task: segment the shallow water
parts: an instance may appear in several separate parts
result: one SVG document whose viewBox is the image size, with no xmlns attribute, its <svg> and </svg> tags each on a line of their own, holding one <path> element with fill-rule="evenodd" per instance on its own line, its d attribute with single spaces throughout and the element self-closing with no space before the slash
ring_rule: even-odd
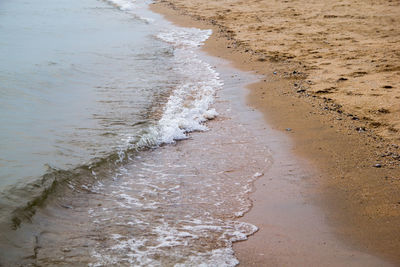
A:
<svg viewBox="0 0 400 267">
<path fill-rule="evenodd" d="M 191 134 L 190 140 L 141 152 L 111 174 L 100 170 L 93 171 L 99 180 L 84 184 L 70 182 L 62 191 L 52 195 L 45 208 L 39 209 L 29 224 L 23 224 L 12 239 L 20 249 L 8 249 L 15 253 L 12 258 L 19 258 L 23 264 L 37 264 L 43 266 L 68 266 L 73 265 L 108 266 L 112 265 L 125 266 L 233 266 L 238 263 L 231 246 L 234 241 L 243 240 L 256 231 L 256 226 L 236 220 L 252 206 L 247 197 L 252 188 L 252 182 L 265 172 L 271 162 L 271 155 L 262 134 L 263 129 L 262 118 L 238 100 L 242 95 L 234 93 L 251 77 L 242 76 L 230 77 L 234 70 L 226 69 L 225 78 L 230 81 L 218 94 L 223 100 L 214 104 L 221 114 L 210 124 L 211 131 Z M 112 175 L 113 179 L 103 179 Z"/>
<path fill-rule="evenodd" d="M 88 161 L 95 157 L 103 157 L 119 149 L 123 149 L 127 142 L 136 139 L 143 126 L 136 123 L 149 121 L 148 117 L 155 102 L 160 102 L 159 98 L 170 91 L 168 84 L 176 81 L 169 76 L 170 70 L 171 46 L 154 38 L 156 27 L 134 18 L 129 14 L 121 11 L 105 2 L 89 0 L 81 1 L 1 1 L 0 30 L 1 40 L 0 53 L 0 74 L 1 78 L 0 121 L 2 128 L 0 134 L 1 161 L 0 188 L 21 183 L 30 182 L 46 172 L 49 166 L 60 169 L 70 168 Z"/>
<path fill-rule="evenodd" d="M 147 3 L 91 1 L 41 1 L 6 1 L 1 3 L 0 33 L 3 37 L 0 48 L 0 74 L 1 78 L 0 117 L 0 205 L 2 218 L 8 220 L 10 212 L 43 199 L 54 184 L 68 178 L 83 179 L 75 170 L 105 163 L 112 165 L 127 158 L 130 150 L 185 138 L 185 131 L 201 128 L 197 120 L 203 120 L 202 112 L 206 112 L 213 98 L 212 93 L 219 86 L 217 74 L 191 57 L 191 47 L 197 47 L 211 32 L 192 29 L 184 31 L 178 29 L 147 10 Z M 172 91 L 193 85 L 202 87 L 208 90 L 199 90 L 198 101 L 184 111 L 180 109 L 184 96 L 169 105 L 169 117 L 160 120 L 165 104 Z M 181 69 L 195 69 L 196 73 L 186 72 Z M 211 109 L 207 116 L 214 115 Z M 176 118 L 180 112 L 180 121 Z M 203 86 L 210 86 L 211 90 Z"/>
<path fill-rule="evenodd" d="M 255 166 L 268 166 L 268 147 L 253 142 L 252 127 L 257 127 L 241 115 L 233 114 L 228 102 L 215 103 L 216 93 L 223 94 L 223 80 L 215 69 L 199 51 L 199 46 L 212 34 L 210 30 L 187 29 L 174 26 L 147 10 L 147 2 L 115 1 L 106 2 L 90 0 L 71 2 L 35 1 L 7 1 L 1 4 L 0 34 L 7 37 L 0 43 L 0 74 L 2 78 L 0 103 L 1 141 L 1 209 L 0 264 L 11 265 L 113 265 L 219 265 L 232 266 L 238 263 L 230 246 L 233 241 L 245 239 L 256 230 L 255 226 L 235 220 L 251 207 L 247 197 L 252 181 L 264 172 Z M 231 76 L 231 70 L 223 74 L 231 90 L 238 88 L 245 83 Z M 205 122 L 219 114 L 212 131 L 188 136 L 188 132 L 209 130 Z M 188 138 L 192 139 L 180 144 L 175 141 Z M 241 73 L 248 81 L 254 78 Z"/>
</svg>

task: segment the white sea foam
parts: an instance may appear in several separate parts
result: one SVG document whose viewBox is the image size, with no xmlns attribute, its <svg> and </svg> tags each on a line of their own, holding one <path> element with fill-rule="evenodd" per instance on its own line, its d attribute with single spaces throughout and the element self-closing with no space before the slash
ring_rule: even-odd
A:
<svg viewBox="0 0 400 267">
<path fill-rule="evenodd" d="M 91 255 L 94 262 L 89 266 L 104 266 L 126 264 L 133 266 L 233 266 L 238 264 L 232 248 L 232 243 L 237 241 L 246 240 L 249 235 L 257 231 L 257 227 L 251 224 L 229 219 L 223 219 L 215 215 L 227 208 L 226 204 L 222 207 L 212 211 L 213 203 L 223 203 L 226 199 L 233 200 L 237 197 L 237 205 L 233 205 L 235 210 L 245 211 L 248 207 L 243 194 L 250 191 L 249 182 L 255 179 L 252 175 L 248 181 L 237 182 L 234 190 L 230 189 L 225 194 L 222 190 L 226 181 L 221 173 L 219 178 L 208 175 L 201 177 L 193 174 L 191 168 L 183 164 L 176 165 L 179 155 L 174 155 L 175 159 L 159 162 L 151 158 L 144 160 L 137 158 L 132 166 L 123 168 L 120 180 L 100 193 L 103 205 L 87 210 L 96 231 L 101 231 L 107 245 L 101 244 L 96 245 L 92 248 Z M 209 184 L 214 188 L 221 188 L 213 193 L 209 192 Z M 104 206 L 112 208 L 104 210 Z M 203 210 L 203 205 L 209 206 Z M 167 170 L 174 169 L 172 173 Z"/>
<path fill-rule="evenodd" d="M 111 4 L 116 7 L 122 11 L 132 11 L 137 8 L 136 1 L 132 0 L 107 0 L 106 2 L 110 3 Z"/>
<path fill-rule="evenodd" d="M 177 47 L 186 47 L 184 48 L 192 47 L 192 48 L 201 46 L 212 34 L 212 30 L 203 30 L 195 28 L 186 28 L 184 29 L 170 30 L 158 34 L 157 37 L 163 40 L 172 44 Z"/>
<path fill-rule="evenodd" d="M 104 195 L 112 208 L 130 212 L 121 212 L 125 217 L 113 218 L 114 226 L 121 226 L 108 234 L 109 247 L 98 246 L 94 247 L 91 256 L 97 261 L 90 266 L 116 265 L 122 262 L 137 266 L 162 266 L 174 264 L 174 266 L 235 266 L 240 262 L 235 258 L 232 246 L 233 242 L 247 239 L 247 236 L 258 230 L 254 225 L 228 219 L 224 220 L 214 217 L 210 210 L 195 207 L 205 205 L 213 206 L 213 202 L 222 204 L 226 202 L 222 190 L 224 179 L 216 181 L 210 176 L 210 181 L 197 181 L 198 175 L 187 171 L 186 165 L 176 165 L 177 160 L 169 167 L 175 170 L 175 174 L 169 174 L 163 163 L 142 161 L 141 165 L 134 166 L 135 179 L 129 179 L 129 171 L 125 170 L 115 174 L 121 182 L 120 187 Z M 176 28 L 172 26 L 155 36 L 173 46 L 173 70 L 180 78 L 171 93 L 163 108 L 161 117 L 138 142 L 137 146 L 155 146 L 188 138 L 188 132 L 208 130 L 205 122 L 216 117 L 218 113 L 213 107 L 216 92 L 222 88 L 223 83 L 213 67 L 199 58 L 196 51 L 212 33 L 210 30 Z M 102 208 L 98 212 L 89 214 L 97 228 L 103 227 L 102 218 L 109 215 L 109 211 Z M 244 186 L 242 194 L 235 194 L 240 207 L 234 207 L 242 215 L 250 205 L 242 198 L 250 189 Z M 128 12 L 134 5 L 126 4 L 127 0 L 109 0 Z M 198 190 L 195 194 L 187 194 L 189 180 L 192 180 L 192 186 Z M 201 243 L 210 242 L 215 244 L 206 249 Z M 108 226 L 105 226 L 103 235 L 107 237 Z M 175 207 L 185 207 L 183 211 Z M 244 185 L 238 184 L 238 189 Z"/>
<path fill-rule="evenodd" d="M 174 70 L 183 77 L 182 82 L 174 89 L 165 106 L 163 114 L 157 125 L 153 127 L 149 130 L 149 134 L 144 135 L 139 145 L 159 145 L 165 143 L 172 143 L 177 140 L 187 139 L 187 132 L 200 131 L 205 131 L 208 129 L 204 124 L 205 121 L 215 118 L 218 114 L 216 110 L 212 107 L 214 100 L 216 91 L 220 89 L 223 84 L 219 77 L 219 74 L 207 63 L 201 60 L 193 51 L 204 42 L 212 34 L 211 30 L 202 30 L 190 28 L 188 29 L 176 29 L 161 33 L 157 35 L 158 38 L 171 44 L 174 46 L 174 58 L 176 62 L 176 66 Z"/>
<path fill-rule="evenodd" d="M 141 6 L 140 4 L 133 0 L 104 0 L 114 6 L 120 10 L 126 12 L 130 14 L 135 18 L 143 21 L 146 23 L 151 23 L 155 21 L 151 18 L 144 17 L 137 12 L 137 10 L 142 7 Z"/>
</svg>

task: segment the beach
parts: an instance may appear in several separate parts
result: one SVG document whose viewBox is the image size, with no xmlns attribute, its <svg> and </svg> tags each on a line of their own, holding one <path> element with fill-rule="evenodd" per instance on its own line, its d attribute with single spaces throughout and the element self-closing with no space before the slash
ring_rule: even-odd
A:
<svg viewBox="0 0 400 267">
<path fill-rule="evenodd" d="M 222 27 L 228 36 L 235 41 L 231 48 L 238 46 L 251 51 L 253 55 L 261 60 L 274 61 L 283 65 L 283 71 L 289 75 L 296 71 L 295 76 L 303 76 L 304 80 L 300 83 L 293 84 L 291 89 L 320 98 L 330 98 L 344 112 L 355 116 L 377 134 L 399 144 L 400 115 L 399 71 L 400 30 L 397 26 L 400 22 L 400 9 L 398 1 L 361 1 L 349 0 L 337 2 L 333 1 L 318 2 L 292 1 L 220 1 L 216 2 L 175 0 L 165 2 L 187 13 Z"/>
<path fill-rule="evenodd" d="M 372 70 L 363 75 L 352 75 L 333 65 L 350 64 L 341 57 L 345 54 L 334 49 L 344 49 L 358 59 L 357 69 L 370 69 L 364 56 L 359 56 L 349 43 L 356 43 L 344 38 L 337 38 L 338 45 L 321 48 L 318 53 L 330 53 L 332 60 L 301 50 L 291 49 L 291 55 L 279 53 L 270 47 L 270 39 L 283 43 L 281 51 L 288 47 L 290 32 L 262 32 L 250 23 L 258 24 L 262 30 L 273 26 L 268 20 L 273 20 L 283 28 L 291 24 L 280 16 L 288 16 L 293 13 L 281 11 L 289 4 L 300 10 L 310 10 L 313 4 L 301 2 L 268 3 L 268 12 L 266 4 L 259 1 L 250 2 L 162 1 L 151 8 L 163 14 L 169 19 L 179 24 L 200 27 L 214 27 L 214 34 L 205 45 L 205 50 L 212 55 L 232 60 L 234 66 L 263 76 L 261 81 L 249 86 L 251 91 L 246 101 L 249 105 L 263 112 L 265 120 L 284 135 L 294 142 L 289 152 L 307 160 L 318 172 L 310 178 L 313 189 L 306 193 L 311 202 L 320 207 L 325 217 L 324 222 L 332 227 L 334 235 L 346 244 L 386 259 L 395 265 L 399 263 L 400 231 L 398 226 L 400 222 L 398 140 L 396 133 L 396 107 L 399 103 L 396 90 L 390 90 L 399 85 L 397 68 L 386 69 L 383 75 L 382 71 Z M 268 218 L 276 216 L 270 206 L 272 200 L 267 198 L 268 191 L 265 186 L 266 175 L 256 182 L 256 190 L 251 196 L 254 206 L 244 218 L 257 225 L 263 225 L 259 231 L 247 241 L 234 244 L 235 252 L 243 266 L 278 265 L 290 265 L 302 261 L 296 256 L 307 238 L 299 238 L 298 242 L 284 242 L 271 236 L 283 233 L 284 227 L 276 232 L 270 229 L 272 225 L 280 224 L 279 219 L 271 223 Z M 328 8 L 315 8 L 321 14 L 314 19 L 333 20 L 341 25 L 338 29 L 345 35 L 351 33 L 352 27 L 374 24 L 378 27 L 381 17 L 358 15 L 376 8 L 388 11 L 388 19 L 397 20 L 398 4 L 392 2 L 376 4 L 361 9 L 360 4 L 347 1 L 345 6 L 349 12 L 356 9 L 357 16 L 336 15 Z M 393 31 L 382 41 L 378 32 L 369 36 L 379 48 L 363 45 L 363 49 L 371 48 L 381 56 L 381 60 L 395 65 L 397 36 Z M 368 79 L 380 84 L 392 83 L 392 88 L 374 88 L 380 95 L 366 93 L 366 85 L 372 86 Z M 307 37 L 297 38 L 297 42 L 304 42 L 303 48 L 315 49 L 316 43 Z M 290 21 L 299 27 L 304 23 L 313 23 L 301 18 L 301 14 L 291 17 Z M 383 103 L 390 112 L 371 112 L 367 110 L 380 109 Z M 328 85 L 338 88 L 329 92 L 317 92 Z M 394 28 L 395 23 L 381 25 L 381 31 Z M 355 93 L 347 93 L 345 88 L 360 90 Z M 266 240 L 274 239 L 275 245 L 266 245 Z M 328 265 L 338 265 L 347 263 L 330 261 Z M 365 20 L 364 24 L 346 21 L 351 20 Z M 262 13 L 263 17 L 256 17 L 257 12 Z M 385 122 L 378 126 L 375 121 Z M 362 39 L 362 34 L 353 36 Z M 333 27 L 331 22 L 324 25 Z M 391 125 L 391 131 L 385 124 Z M 394 50 L 386 49 L 389 45 Z"/>
<path fill-rule="evenodd" d="M 5 60 L 0 63 L 0 121 L 4 126 L 0 134 L 0 266 L 361 266 L 396 266 L 400 264 L 400 166 L 398 127 L 398 28 L 398 2 L 362 3 L 348 0 L 338 3 L 238 1 L 213 2 L 188 0 L 149 1 L 117 0 L 49 1 L 17 0 L 5 2 L 2 8 L 0 34 L 8 37 L 0 43 L 0 54 Z"/>
</svg>

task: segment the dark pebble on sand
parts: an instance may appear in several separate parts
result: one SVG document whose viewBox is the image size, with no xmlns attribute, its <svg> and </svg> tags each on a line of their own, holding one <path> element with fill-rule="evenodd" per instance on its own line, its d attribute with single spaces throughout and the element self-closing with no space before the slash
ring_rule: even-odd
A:
<svg viewBox="0 0 400 267">
<path fill-rule="evenodd" d="M 374 167 L 377 168 L 381 168 L 383 166 L 380 164 L 375 164 Z"/>
<path fill-rule="evenodd" d="M 391 112 L 389 110 L 384 108 L 381 108 L 377 110 L 379 111 L 377 112 L 387 114 Z"/>
</svg>

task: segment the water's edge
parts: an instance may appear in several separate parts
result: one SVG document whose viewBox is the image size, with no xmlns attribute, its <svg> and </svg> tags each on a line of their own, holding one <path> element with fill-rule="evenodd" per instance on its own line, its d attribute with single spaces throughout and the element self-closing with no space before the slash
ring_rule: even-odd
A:
<svg viewBox="0 0 400 267">
<path fill-rule="evenodd" d="M 17 188 L 12 196 L 18 199 L 18 191 L 33 190 L 28 201 L 22 197 L 18 200 L 22 205 L 14 207 L 10 221 L 3 221 L 2 228 L 0 262 L 47 265 L 70 264 L 81 262 L 94 266 L 111 264 L 138 265 L 172 263 L 187 265 L 203 263 L 209 265 L 233 266 L 239 263 L 233 254 L 232 242 L 244 240 L 258 229 L 253 225 L 237 221 L 251 206 L 248 197 L 253 181 L 262 175 L 264 168 L 268 167 L 268 147 L 262 142 L 254 142 L 258 138 L 252 136 L 253 129 L 260 127 L 258 119 L 249 119 L 251 109 L 238 103 L 234 91 L 246 84 L 241 79 L 249 81 L 255 79 L 242 73 L 231 78 L 232 73 L 236 72 L 217 60 L 213 62 L 224 70 L 224 76 L 228 82 L 224 88 L 218 71 L 203 59 L 214 61 L 197 50 L 212 32 L 208 30 L 174 28 L 176 31 L 162 31 L 157 37 L 173 45 L 177 68 L 183 79 L 171 93 L 156 124 L 151 124 L 137 142 L 132 142 L 124 149 L 70 170 L 51 169 L 40 179 L 23 188 Z M 178 145 L 177 140 L 189 139 L 189 132 L 209 131 L 204 122 L 217 117 L 216 108 L 223 120 L 216 119 L 211 132 L 193 135 L 193 139 Z M 184 161 L 184 169 L 177 162 L 183 154 L 188 155 L 199 150 L 215 153 L 209 156 L 203 152 Z M 150 244 L 156 240 L 148 239 L 147 232 L 169 241 L 155 246 Z M 177 210 L 169 204 L 169 198 L 175 199 L 177 205 L 192 205 Z M 225 101 L 214 102 L 217 91 Z M 117 225 L 132 227 L 127 234 L 124 226 L 123 232 Z M 101 235 L 109 234 L 107 238 L 98 236 L 98 229 L 104 228 Z M 209 199 L 196 208 L 198 199 Z M 70 257 L 65 256 L 79 250 L 78 256 Z M 122 11 L 131 10 L 123 2 Z M 225 157 L 233 151 L 232 160 Z M 141 246 L 132 245 L 142 239 Z M 174 170 L 171 176 L 166 165 Z M 170 214 L 172 221 L 163 217 Z M 155 193 L 162 198 L 153 199 Z M 204 248 L 203 239 L 209 244 Z M 244 164 L 240 171 L 236 166 Z M 135 188 L 143 187 L 141 193 Z M 65 226 L 56 224 L 61 220 Z M 170 249 L 179 250 L 171 254 Z M 151 228 L 141 229 L 142 225 Z M 164 164 L 157 164 L 157 159 Z M 193 189 L 193 194 L 186 195 Z M 112 3 L 120 7 L 120 3 Z"/>
</svg>

